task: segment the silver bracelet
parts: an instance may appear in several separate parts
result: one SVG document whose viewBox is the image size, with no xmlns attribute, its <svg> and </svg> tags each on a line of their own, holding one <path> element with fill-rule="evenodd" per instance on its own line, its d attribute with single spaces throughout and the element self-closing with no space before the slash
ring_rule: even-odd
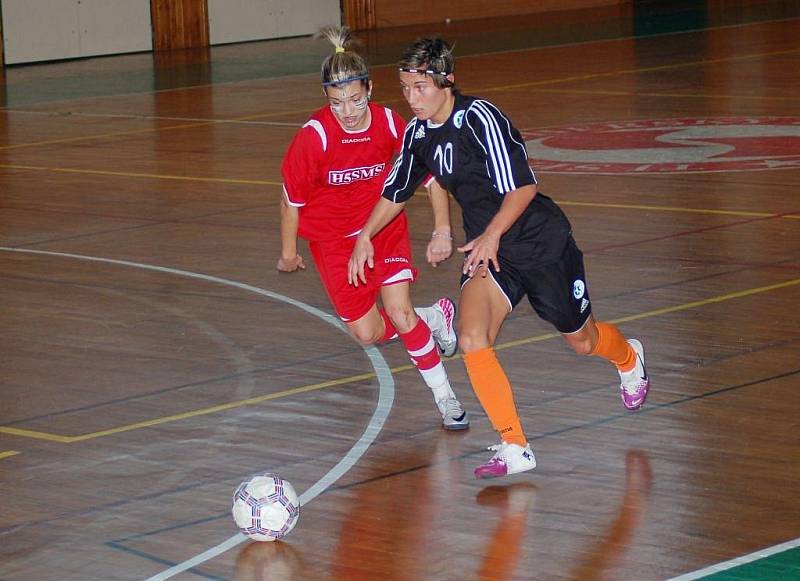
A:
<svg viewBox="0 0 800 581">
<path fill-rule="evenodd" d="M 452 235 L 451 235 L 441 232 L 434 230 L 432 233 L 431 237 L 433 238 L 437 237 L 444 238 L 448 240 L 452 241 L 453 239 Z"/>
</svg>

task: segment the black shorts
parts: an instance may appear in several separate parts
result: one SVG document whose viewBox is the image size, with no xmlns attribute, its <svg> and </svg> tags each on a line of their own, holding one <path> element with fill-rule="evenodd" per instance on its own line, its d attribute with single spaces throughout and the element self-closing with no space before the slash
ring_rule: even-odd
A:
<svg viewBox="0 0 800 581">
<path fill-rule="evenodd" d="M 527 295 L 530 304 L 540 317 L 551 324 L 561 333 L 572 333 L 581 329 L 591 313 L 591 307 L 586 280 L 582 253 L 577 246 L 574 240 L 571 236 L 565 246 L 560 259 L 556 262 L 523 270 L 500 258 L 500 273 L 490 267 L 489 271 L 494 280 L 507 299 L 511 310 Z M 470 278 L 463 274 L 461 281 L 462 288 Z"/>
</svg>

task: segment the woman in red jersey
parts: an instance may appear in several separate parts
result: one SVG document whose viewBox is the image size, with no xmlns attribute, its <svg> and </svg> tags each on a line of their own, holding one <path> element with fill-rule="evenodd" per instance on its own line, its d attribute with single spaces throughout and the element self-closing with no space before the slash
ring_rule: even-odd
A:
<svg viewBox="0 0 800 581">
<path fill-rule="evenodd" d="M 445 429 L 456 430 L 467 428 L 470 420 L 452 390 L 437 348 L 446 356 L 454 354 L 458 345 L 453 325 L 455 306 L 449 298 L 441 298 L 431 307 L 413 309 L 410 296 L 410 284 L 417 277 L 412 262 L 406 215 L 402 212 L 374 237 L 375 259 L 366 279 L 355 285 L 348 283 L 348 262 L 358 235 L 380 197 L 385 179 L 402 145 L 405 122 L 396 112 L 370 102 L 372 86 L 365 60 L 347 47 L 352 40 L 348 27 L 330 27 L 321 32 L 336 48 L 324 61 L 321 69 L 322 85 L 328 104 L 316 111 L 296 134 L 285 156 L 282 167 L 284 186 L 281 209 L 282 252 L 277 267 L 282 273 L 306 269 L 303 259 L 297 252 L 297 236 L 307 240 L 322 282 L 337 314 L 360 343 L 368 345 L 399 337 L 434 396 Z M 436 264 L 434 252 L 450 242 L 448 234 L 433 238 L 428 254 L 429 260 Z M 383 307 L 376 305 L 379 294 Z"/>
</svg>

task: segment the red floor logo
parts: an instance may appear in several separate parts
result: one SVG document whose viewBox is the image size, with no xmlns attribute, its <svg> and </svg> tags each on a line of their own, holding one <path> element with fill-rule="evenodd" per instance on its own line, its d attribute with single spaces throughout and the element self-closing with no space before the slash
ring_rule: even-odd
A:
<svg viewBox="0 0 800 581">
<path fill-rule="evenodd" d="M 536 171 L 556 173 L 582 173 L 591 174 L 717 172 L 800 168 L 800 117 L 737 117 L 733 118 L 692 118 L 582 124 L 538 129 L 523 132 L 531 165 Z"/>
</svg>

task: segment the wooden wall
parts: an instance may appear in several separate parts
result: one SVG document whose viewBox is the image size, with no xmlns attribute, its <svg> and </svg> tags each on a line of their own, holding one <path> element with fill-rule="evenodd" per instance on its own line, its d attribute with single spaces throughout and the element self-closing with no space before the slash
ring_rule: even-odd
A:
<svg viewBox="0 0 800 581">
<path fill-rule="evenodd" d="M 490 2 L 482 0 L 405 0 L 399 3 L 395 0 L 344 0 L 344 14 L 345 22 L 354 29 L 382 28 L 444 21 L 449 18 L 454 21 L 520 15 L 548 11 L 573 9 L 622 4 L 628 0 L 494 0 Z"/>
<path fill-rule="evenodd" d="M 162 50 L 204 47 L 209 45 L 209 33 L 207 0 L 151 0 L 151 13 L 153 32 L 153 49 L 157 51 Z"/>
<path fill-rule="evenodd" d="M 376 28 L 375 0 L 342 0 L 343 22 L 355 30 L 359 30 L 372 29 Z"/>
<path fill-rule="evenodd" d="M 4 42 L 3 33 L 2 18 L 0 18 L 0 63 L 3 64 L 5 63 L 4 52 Z M 2 74 L 1 72 L 0 75 Z"/>
</svg>

